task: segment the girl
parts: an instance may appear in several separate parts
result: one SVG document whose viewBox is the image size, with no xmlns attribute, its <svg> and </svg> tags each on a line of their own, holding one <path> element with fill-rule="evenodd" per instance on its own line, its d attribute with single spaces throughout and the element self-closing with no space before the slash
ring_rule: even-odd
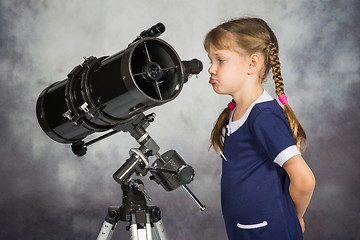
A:
<svg viewBox="0 0 360 240">
<path fill-rule="evenodd" d="M 223 215 L 229 239 L 261 239 L 288 240 L 302 239 L 305 228 L 303 216 L 310 201 L 315 185 L 314 175 L 302 157 L 300 151 L 304 150 L 306 137 L 304 131 L 287 102 L 278 57 L 278 42 L 273 32 L 262 19 L 254 18 L 242 18 L 226 22 L 211 30 L 206 36 L 204 46 L 211 61 L 211 65 L 208 71 L 210 75 L 210 83 L 216 93 L 230 95 L 234 99 L 220 115 L 212 130 L 211 139 L 211 146 L 222 155 L 221 199 Z M 280 102 L 284 105 L 284 110 L 262 87 L 262 83 L 271 68 Z"/>
</svg>

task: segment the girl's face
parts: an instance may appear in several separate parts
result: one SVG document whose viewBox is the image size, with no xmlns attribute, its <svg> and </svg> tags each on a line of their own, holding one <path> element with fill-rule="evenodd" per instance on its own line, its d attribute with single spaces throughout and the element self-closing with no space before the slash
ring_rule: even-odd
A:
<svg viewBox="0 0 360 240">
<path fill-rule="evenodd" d="M 210 74 L 210 78 L 209 82 L 212 86 L 215 92 L 219 94 L 225 94 L 234 96 L 238 92 L 242 90 L 246 81 L 248 75 L 249 65 L 249 57 L 245 54 L 239 54 L 239 52 L 230 50 L 220 50 L 216 49 L 211 45 L 208 54 L 210 61 L 211 61 L 211 65 L 208 71 Z"/>
</svg>

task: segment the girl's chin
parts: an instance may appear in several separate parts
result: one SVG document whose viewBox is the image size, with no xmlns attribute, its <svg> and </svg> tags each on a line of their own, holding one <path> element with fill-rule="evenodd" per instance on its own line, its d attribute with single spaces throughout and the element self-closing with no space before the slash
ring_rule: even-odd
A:
<svg viewBox="0 0 360 240">
<path fill-rule="evenodd" d="M 222 95 L 228 95 L 230 94 L 226 92 L 221 89 L 220 90 L 217 86 L 216 87 L 214 83 L 212 86 L 215 93 Z"/>
</svg>

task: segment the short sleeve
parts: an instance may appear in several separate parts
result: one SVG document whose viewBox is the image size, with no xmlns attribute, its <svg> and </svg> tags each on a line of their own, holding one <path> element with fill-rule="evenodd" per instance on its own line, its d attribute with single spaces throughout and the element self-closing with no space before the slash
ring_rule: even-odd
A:
<svg viewBox="0 0 360 240">
<path fill-rule="evenodd" d="M 254 117 L 253 124 L 251 128 L 254 135 L 259 144 L 264 150 L 272 161 L 276 163 L 281 166 L 289 159 L 294 156 L 301 154 L 297 148 L 293 135 L 287 120 L 284 115 L 280 112 L 275 111 L 271 109 L 266 109 L 261 111 Z"/>
</svg>

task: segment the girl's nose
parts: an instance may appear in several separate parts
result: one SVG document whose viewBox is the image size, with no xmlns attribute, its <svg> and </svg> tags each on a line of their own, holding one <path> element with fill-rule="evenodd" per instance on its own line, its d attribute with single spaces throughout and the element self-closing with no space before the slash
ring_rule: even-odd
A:
<svg viewBox="0 0 360 240">
<path fill-rule="evenodd" d="M 216 69 L 214 65 L 212 64 L 211 64 L 208 70 L 208 73 L 212 75 L 213 73 L 215 76 L 216 72 Z"/>
</svg>

